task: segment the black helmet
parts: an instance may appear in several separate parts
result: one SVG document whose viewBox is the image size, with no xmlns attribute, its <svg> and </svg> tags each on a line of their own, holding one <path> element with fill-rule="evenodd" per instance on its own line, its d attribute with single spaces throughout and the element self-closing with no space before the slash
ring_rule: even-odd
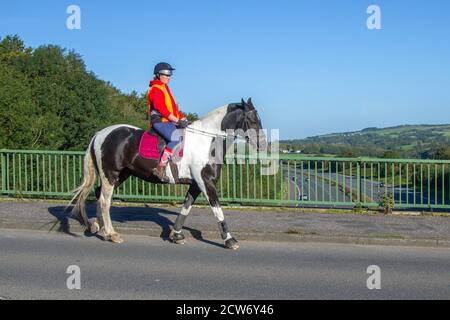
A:
<svg viewBox="0 0 450 320">
<path fill-rule="evenodd" d="M 156 65 L 154 69 L 154 73 L 155 75 L 160 74 L 170 76 L 172 75 L 172 71 L 175 70 L 170 64 L 163 62 L 161 62 Z"/>
</svg>

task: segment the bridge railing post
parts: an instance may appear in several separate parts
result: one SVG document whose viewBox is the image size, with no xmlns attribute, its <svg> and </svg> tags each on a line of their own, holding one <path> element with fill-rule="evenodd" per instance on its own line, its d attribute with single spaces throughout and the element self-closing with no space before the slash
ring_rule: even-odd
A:
<svg viewBox="0 0 450 320">
<path fill-rule="evenodd" d="M 1 171 L 1 194 L 5 194 L 6 188 L 6 165 L 5 154 L 3 150 L 0 150 Z"/>
<path fill-rule="evenodd" d="M 357 204 L 360 205 L 362 204 L 362 200 L 361 202 L 362 196 L 362 184 L 361 167 L 361 163 L 363 163 L 359 160 L 357 163 Z"/>
</svg>

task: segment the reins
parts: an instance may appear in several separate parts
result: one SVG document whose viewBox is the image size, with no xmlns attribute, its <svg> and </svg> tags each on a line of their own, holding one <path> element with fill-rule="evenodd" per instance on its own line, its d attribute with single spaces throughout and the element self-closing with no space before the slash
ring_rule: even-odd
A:
<svg viewBox="0 0 450 320">
<path fill-rule="evenodd" d="M 204 130 L 188 126 L 185 131 L 188 131 L 192 133 L 196 133 L 202 135 L 212 137 L 214 138 L 219 137 L 226 138 L 231 137 L 235 138 L 240 136 L 237 134 L 233 134 L 223 133 L 223 131 L 216 133 L 211 132 Z M 243 127 L 243 131 L 247 131 L 249 127 L 248 118 L 248 113 L 255 112 L 257 111 L 255 110 L 250 110 L 252 111 L 244 112 Z"/>
<path fill-rule="evenodd" d="M 215 133 L 188 126 L 186 129 L 186 131 L 198 134 L 215 138 L 218 137 L 226 138 L 230 136 L 234 136 L 236 135 L 231 135 L 224 133 L 221 131 L 217 133 Z"/>
</svg>

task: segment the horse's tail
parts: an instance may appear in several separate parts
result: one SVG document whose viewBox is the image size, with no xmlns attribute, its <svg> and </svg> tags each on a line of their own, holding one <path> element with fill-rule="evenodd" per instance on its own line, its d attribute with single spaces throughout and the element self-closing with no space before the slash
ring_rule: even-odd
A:
<svg viewBox="0 0 450 320">
<path fill-rule="evenodd" d="M 89 145 L 84 157 L 84 167 L 83 180 L 82 184 L 73 191 L 75 194 L 69 204 L 69 207 L 77 197 L 78 198 L 76 203 L 71 212 L 71 216 L 76 219 L 80 221 L 80 223 L 89 228 L 88 218 L 86 213 L 85 204 L 86 200 L 89 195 L 94 184 L 96 180 L 96 174 L 95 165 L 91 153 L 93 142 L 94 144 L 95 136 Z"/>
</svg>

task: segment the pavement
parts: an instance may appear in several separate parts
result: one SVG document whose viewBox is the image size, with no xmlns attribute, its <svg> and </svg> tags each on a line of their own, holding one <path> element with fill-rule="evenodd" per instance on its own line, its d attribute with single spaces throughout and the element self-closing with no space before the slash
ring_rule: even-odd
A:
<svg viewBox="0 0 450 320">
<path fill-rule="evenodd" d="M 225 250 L 221 246 L 221 241 L 204 242 L 191 240 L 184 245 L 176 245 L 156 237 L 127 235 L 125 243 L 118 245 L 98 240 L 94 237 L 73 236 L 57 233 L 2 229 L 0 233 L 0 299 L 154 299 L 225 300 L 225 304 L 240 305 L 232 300 L 337 299 L 341 300 L 354 299 L 448 299 L 450 292 L 450 250 L 443 248 L 380 246 L 361 246 L 346 244 L 304 243 L 260 241 L 242 241 L 240 251 Z M 165 314 L 175 314 L 176 308 L 165 309 Z M 379 284 L 374 290 L 375 276 Z M 373 269 L 378 266 L 378 275 Z M 283 310 L 277 309 L 276 315 Z M 73 287 L 78 281 L 79 287 Z"/>
<path fill-rule="evenodd" d="M 434 247 L 450 248 L 450 215 L 427 216 L 388 215 L 380 214 L 343 214 L 320 212 L 305 212 L 305 210 L 284 210 L 272 208 L 224 208 L 224 213 L 232 234 L 238 240 L 289 242 L 343 243 L 347 244 Z M 68 218 L 68 214 L 64 210 L 67 202 L 51 202 L 27 200 L 23 201 L 1 200 L 0 205 L 0 229 L 22 229 L 75 234 L 83 231 L 78 222 Z M 136 204 L 132 206 L 118 202 L 112 204 L 111 217 L 116 230 L 123 235 L 124 240 L 127 241 L 127 235 L 141 235 L 166 239 L 180 209 L 169 205 Z M 216 221 L 211 210 L 206 207 L 194 207 L 185 224 L 184 233 L 188 239 L 193 238 L 201 242 L 221 241 Z M 94 217 L 96 208 L 94 202 L 87 205 L 89 217 Z"/>
</svg>

